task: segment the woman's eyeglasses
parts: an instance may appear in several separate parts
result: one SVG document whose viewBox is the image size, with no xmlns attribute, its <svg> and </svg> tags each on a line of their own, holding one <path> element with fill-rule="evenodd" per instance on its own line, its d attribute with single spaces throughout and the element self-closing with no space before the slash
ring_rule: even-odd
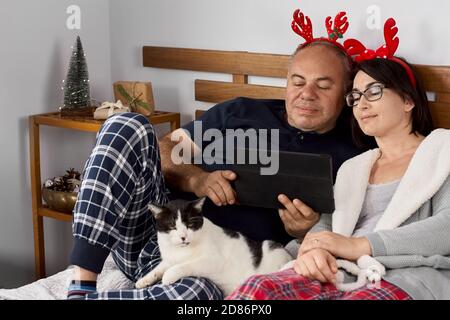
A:
<svg viewBox="0 0 450 320">
<path fill-rule="evenodd" d="M 345 95 L 345 99 L 348 106 L 350 107 L 354 107 L 358 105 L 362 96 L 364 96 L 366 100 L 371 102 L 376 101 L 382 98 L 383 93 L 383 89 L 387 88 L 386 87 L 385 85 L 378 83 L 369 87 L 362 92 L 358 90 L 355 89 Z"/>
</svg>

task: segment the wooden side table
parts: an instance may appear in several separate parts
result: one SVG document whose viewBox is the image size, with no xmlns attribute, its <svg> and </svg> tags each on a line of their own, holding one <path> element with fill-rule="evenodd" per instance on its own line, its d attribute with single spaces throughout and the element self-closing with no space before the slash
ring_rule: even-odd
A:
<svg viewBox="0 0 450 320">
<path fill-rule="evenodd" d="M 32 196 L 32 209 L 34 236 L 35 260 L 35 268 L 36 278 L 39 279 L 46 276 L 45 267 L 45 255 L 44 240 L 43 217 L 51 218 L 63 221 L 72 222 L 72 215 L 55 211 L 42 204 L 41 189 L 42 184 L 41 180 L 40 159 L 40 125 L 44 125 L 90 132 L 97 132 L 100 128 L 104 121 L 94 120 L 93 118 L 79 117 L 61 117 L 59 112 L 48 113 L 29 116 L 30 157 L 31 190 Z M 180 127 L 180 113 L 156 111 L 148 118 L 152 124 L 170 123 L 171 132 Z"/>
</svg>

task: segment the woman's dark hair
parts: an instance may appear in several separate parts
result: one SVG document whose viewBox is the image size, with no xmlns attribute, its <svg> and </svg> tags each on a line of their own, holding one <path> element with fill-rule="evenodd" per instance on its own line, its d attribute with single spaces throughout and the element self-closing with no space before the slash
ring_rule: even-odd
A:
<svg viewBox="0 0 450 320">
<path fill-rule="evenodd" d="M 404 99 L 411 99 L 415 106 L 411 112 L 412 129 L 411 133 L 427 136 L 433 129 L 432 119 L 428 104 L 426 93 L 416 72 L 412 66 L 402 59 L 411 69 L 416 80 L 416 86 L 414 87 L 404 67 L 398 63 L 387 59 L 377 58 L 360 62 L 355 67 L 356 71 L 362 71 L 374 79 L 385 85 L 388 88 L 395 91 Z M 359 126 L 355 118 L 352 116 L 351 124 L 353 137 L 357 146 L 362 146 L 367 145 L 368 139 Z"/>
</svg>

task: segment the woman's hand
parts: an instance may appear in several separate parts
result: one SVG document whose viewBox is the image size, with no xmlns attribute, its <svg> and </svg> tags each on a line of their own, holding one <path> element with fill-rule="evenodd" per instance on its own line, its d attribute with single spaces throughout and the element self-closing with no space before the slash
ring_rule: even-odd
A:
<svg viewBox="0 0 450 320">
<path fill-rule="evenodd" d="M 300 250 L 296 262 L 295 260 L 294 269 L 298 274 L 303 276 L 311 280 L 317 280 L 323 283 L 336 283 L 336 274 L 338 270 L 336 260 L 334 256 L 327 251 L 322 249 L 314 249 L 309 251 L 304 254 L 300 254 Z"/>
<path fill-rule="evenodd" d="M 364 237 L 348 237 L 335 233 L 327 231 L 314 233 L 308 233 L 303 240 L 299 250 L 299 255 L 305 254 L 311 250 L 320 249 L 326 250 L 334 256 L 353 261 L 355 261 L 363 255 L 371 255 L 372 253 L 369 241 Z"/>
</svg>

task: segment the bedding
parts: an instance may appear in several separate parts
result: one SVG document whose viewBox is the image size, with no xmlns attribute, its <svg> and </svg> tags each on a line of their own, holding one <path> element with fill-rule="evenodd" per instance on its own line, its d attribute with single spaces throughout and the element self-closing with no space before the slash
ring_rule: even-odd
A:
<svg viewBox="0 0 450 320">
<path fill-rule="evenodd" d="M 67 290 L 72 274 L 72 267 L 67 268 L 67 269 L 56 274 L 15 289 L 0 289 L 0 300 L 61 300 L 66 299 Z M 134 289 L 134 283 L 127 278 L 125 276 L 116 266 L 110 255 L 106 261 L 103 269 L 99 276 L 97 284 L 98 291 L 128 289 Z"/>
</svg>

